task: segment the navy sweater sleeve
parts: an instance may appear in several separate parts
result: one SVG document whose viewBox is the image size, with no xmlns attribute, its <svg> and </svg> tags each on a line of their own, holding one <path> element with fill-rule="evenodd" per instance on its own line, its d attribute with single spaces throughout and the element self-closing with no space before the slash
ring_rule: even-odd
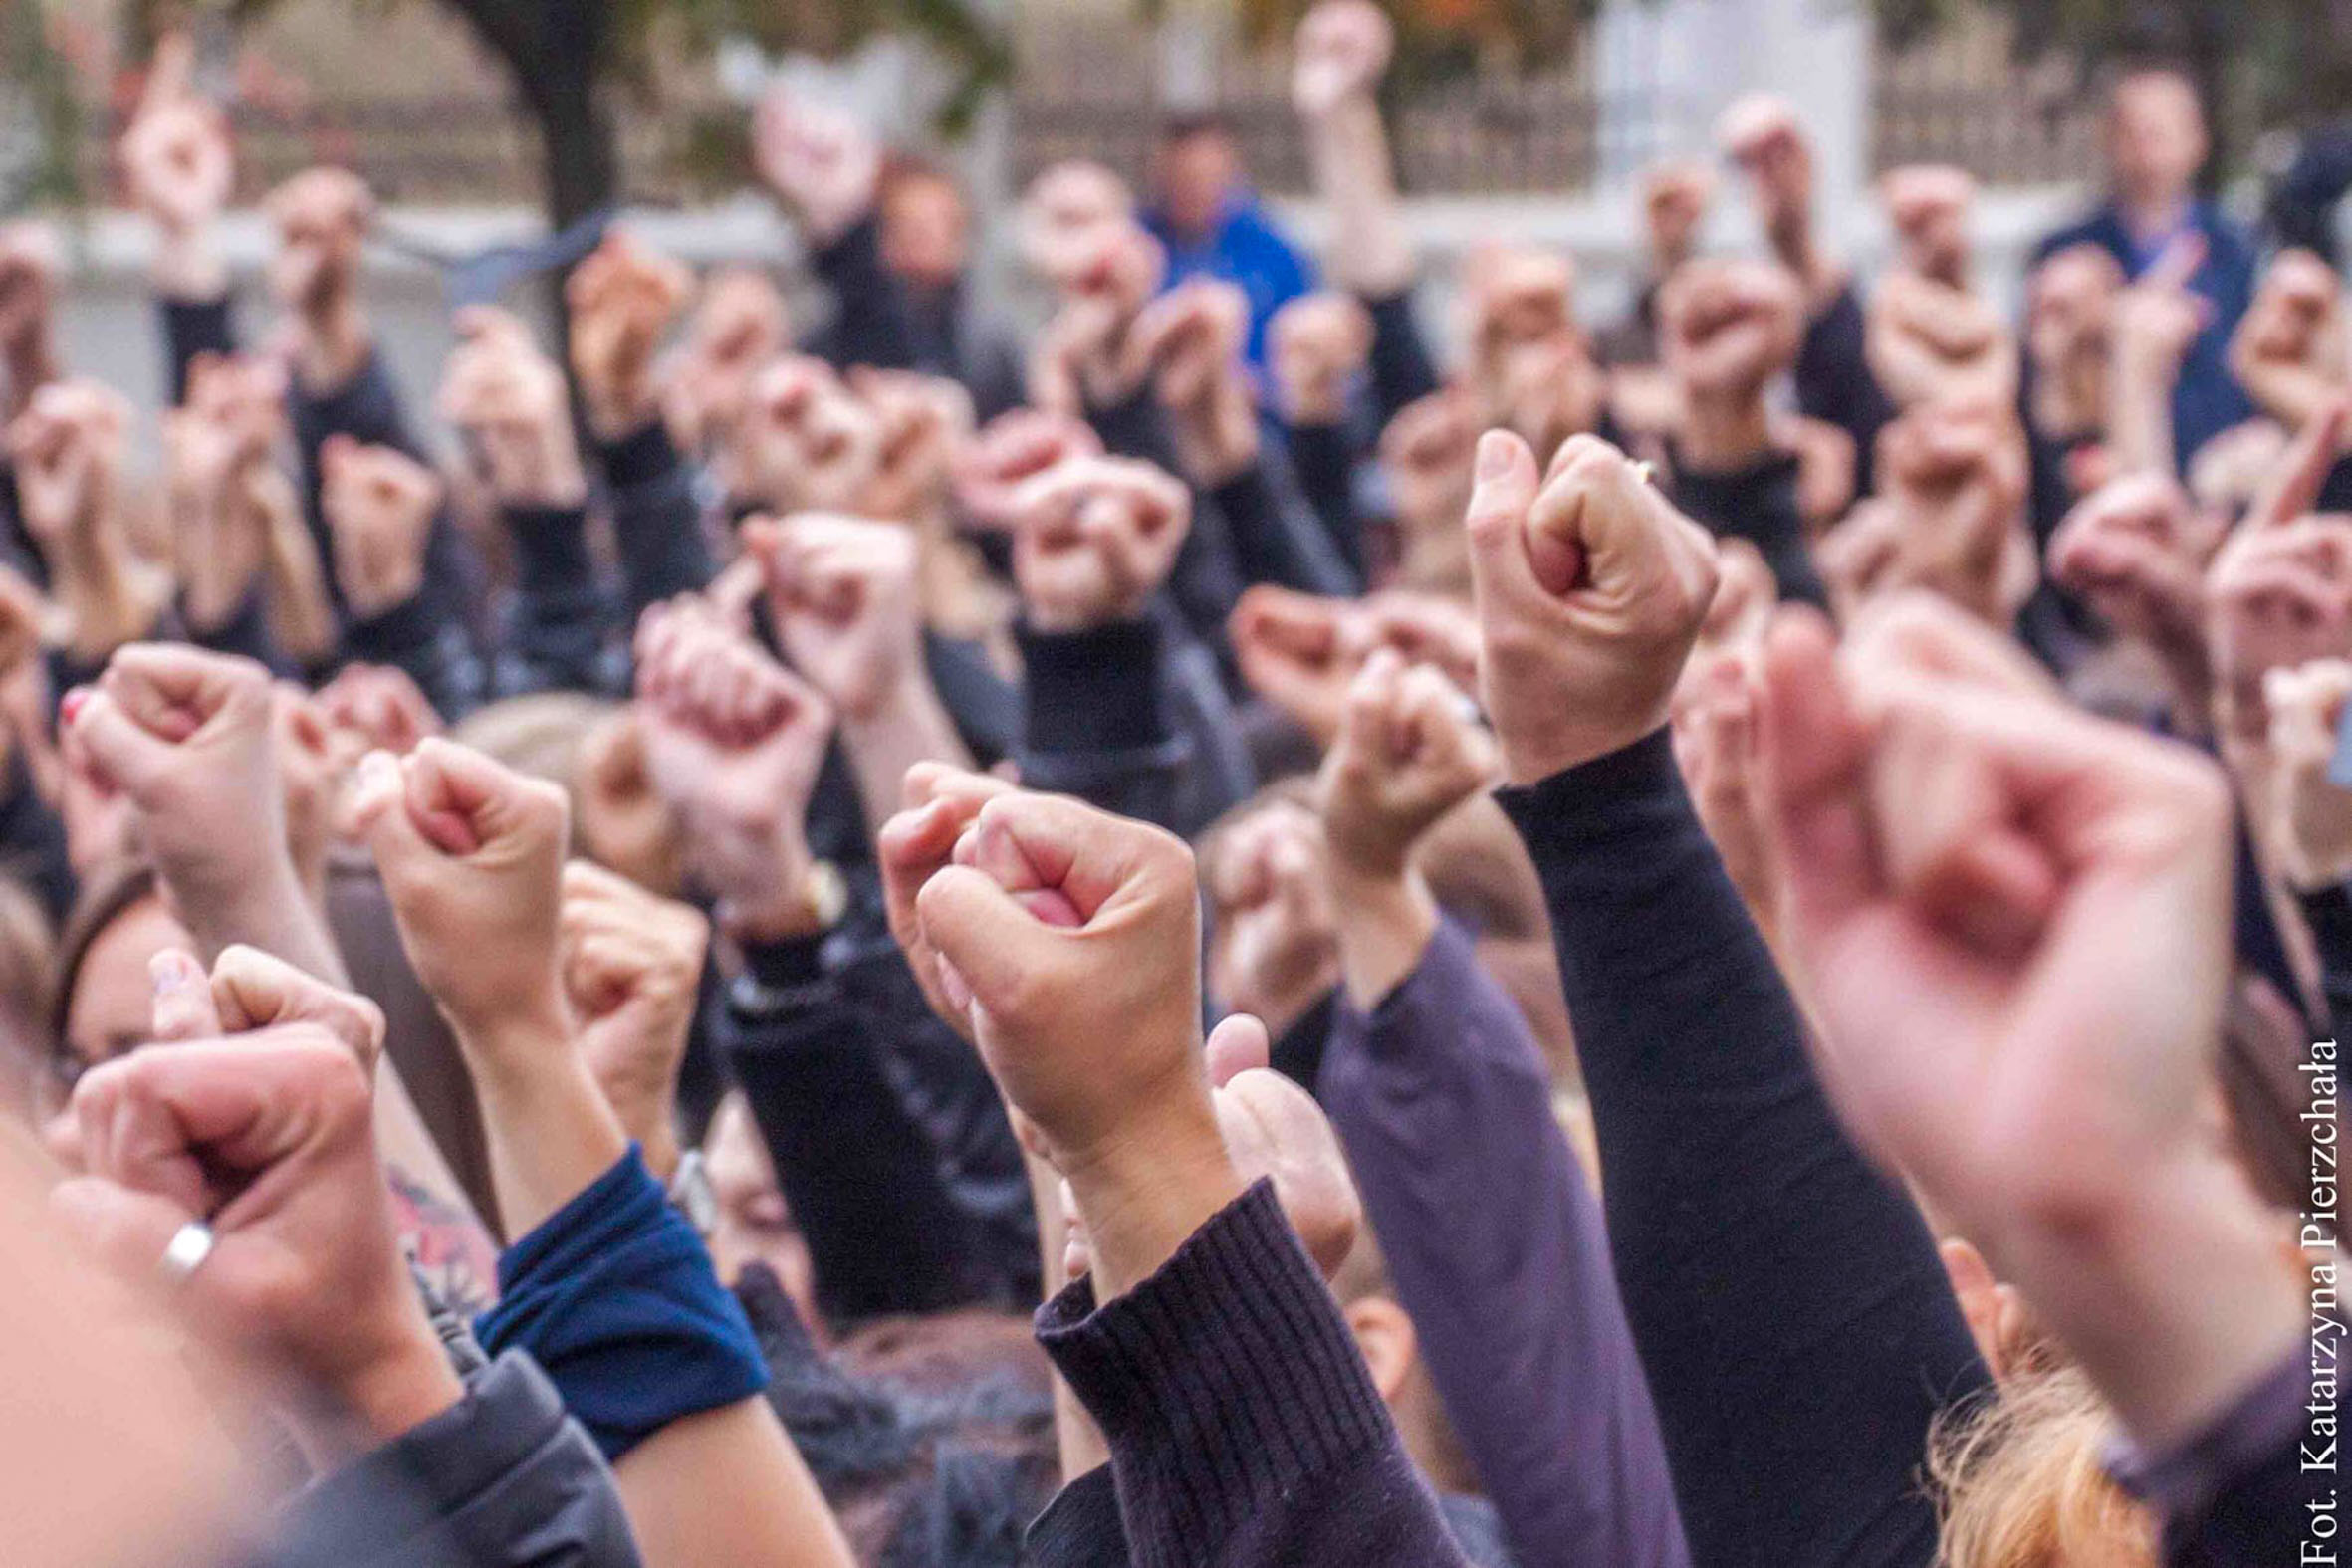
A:
<svg viewBox="0 0 2352 1568">
<path fill-rule="evenodd" d="M 1844 429 L 1856 442 L 1857 494 L 1873 493 L 1875 445 L 1879 431 L 1894 417 L 1894 409 L 1868 366 L 1866 350 L 1867 328 L 1861 300 L 1850 282 L 1807 324 L 1792 372 L 1799 412 Z"/>
<path fill-rule="evenodd" d="M 1418 1328 L 1423 1356 L 1457 1434 L 1499 1514 L 1518 1568 L 1685 1568 L 1689 1561 L 1653 1405 L 1617 1290 L 1602 1216 L 1552 1110 L 1549 1070 L 1515 1005 L 1479 967 L 1468 935 L 1450 925 L 1441 927 L 1414 972 L 1369 1014 L 1342 998 L 1320 1073 L 1320 1098 L 1342 1140 L 1400 1300 Z"/>
<path fill-rule="evenodd" d="M 1798 459 L 1791 453 L 1775 453 L 1743 470 L 1713 473 L 1678 467 L 1675 480 L 1676 500 L 1690 515 L 1717 536 L 1742 538 L 1756 546 L 1771 568 L 1781 598 L 1827 609 L 1829 599 L 1810 559 L 1798 497 Z"/>
<path fill-rule="evenodd" d="M 1529 849 L 1545 891 L 1566 999 L 1596 1122 L 1617 1277 L 1659 1416 L 1694 1563 L 1768 1568 L 1925 1568 L 1937 1554 L 1937 1519 L 1920 1478 L 1931 1425 L 1945 1406 L 1983 1391 L 1988 1380 L 1918 1210 L 1854 1150 L 1836 1121 L 1807 1059 L 1800 1013 L 1693 810 L 1663 730 L 1626 749 L 1500 797 Z"/>
<path fill-rule="evenodd" d="M 1280 1209 L 1270 1183 L 1262 1181 L 1197 1231 L 1155 1274 L 1107 1305 L 1097 1307 L 1083 1279 L 1038 1311 L 1038 1337 L 1106 1440 L 1129 1558 L 1144 1568 L 1242 1568 L 1246 1565 L 1450 1565 L 1464 1562 L 1428 1487 L 1412 1464 L 1366 1372 L 1344 1320 Z"/>
<path fill-rule="evenodd" d="M 1324 530 L 1325 535 L 1359 584 L 1367 576 L 1354 494 L 1355 438 L 1346 421 L 1289 426 L 1289 453 L 1302 498 Z"/>
</svg>

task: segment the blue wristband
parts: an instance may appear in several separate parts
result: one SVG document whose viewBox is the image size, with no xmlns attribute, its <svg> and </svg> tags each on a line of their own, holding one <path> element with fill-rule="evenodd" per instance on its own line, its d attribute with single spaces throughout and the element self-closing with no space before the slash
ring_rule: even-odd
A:
<svg viewBox="0 0 2352 1568">
<path fill-rule="evenodd" d="M 618 1163 L 530 1233 L 508 1247 L 499 1260 L 500 1303 L 476 1321 L 476 1335 L 489 1354 L 520 1348 L 539 1363 L 608 1460 L 616 1460 L 638 1443 L 677 1420 L 763 1393 L 770 1379 L 756 1339 L 737 1300 L 720 1282 L 708 1251 L 689 1224 L 669 1203 L 634 1145 Z"/>
</svg>

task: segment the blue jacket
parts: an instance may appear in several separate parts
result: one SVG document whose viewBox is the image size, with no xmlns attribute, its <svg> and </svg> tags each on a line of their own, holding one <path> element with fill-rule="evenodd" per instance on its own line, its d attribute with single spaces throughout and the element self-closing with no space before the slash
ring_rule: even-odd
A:
<svg viewBox="0 0 2352 1568">
<path fill-rule="evenodd" d="M 1251 302 L 1251 324 L 1247 354 L 1252 365 L 1263 367 L 1269 323 L 1283 305 L 1314 290 L 1313 264 L 1277 228 L 1273 220 L 1253 195 L 1239 192 L 1230 198 L 1217 230 L 1206 243 L 1191 243 L 1178 238 L 1158 211 L 1145 214 L 1145 225 L 1168 250 L 1168 288 L 1203 276 L 1240 285 Z"/>
<path fill-rule="evenodd" d="M 2208 439 L 2253 415 L 2253 406 L 2227 367 L 2228 343 L 2250 303 L 2256 276 L 2256 258 L 2250 238 L 2209 204 L 2200 202 L 2191 207 L 2186 226 L 2204 238 L 2207 256 L 2189 284 L 2192 291 L 2212 305 L 2211 320 L 2187 353 L 2173 399 L 2176 453 L 2183 468 Z M 2145 253 L 2116 208 L 2110 203 L 2073 225 L 2047 236 L 2034 251 L 2034 264 L 2082 242 L 2097 245 L 2114 256 L 2128 277 L 2138 277 L 2155 259 L 2155 249 Z"/>
</svg>

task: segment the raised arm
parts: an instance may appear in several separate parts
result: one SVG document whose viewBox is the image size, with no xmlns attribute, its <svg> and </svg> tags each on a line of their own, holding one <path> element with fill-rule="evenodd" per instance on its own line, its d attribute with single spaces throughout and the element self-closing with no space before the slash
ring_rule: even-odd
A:
<svg viewBox="0 0 2352 1568">
<path fill-rule="evenodd" d="M 1936 1516 L 1916 1482 L 1932 1423 L 1946 1403 L 1983 1385 L 1982 1371 L 1927 1229 L 1905 1196 L 1865 1164 L 1837 1125 L 1805 1054 L 1803 1018 L 1683 790 L 1664 726 L 1670 694 L 1717 585 L 1713 552 L 1701 530 L 1672 511 L 1620 454 L 1596 440 L 1571 441 L 1544 480 L 1522 442 L 1489 434 L 1468 523 L 1485 644 L 1482 676 L 1512 784 L 1503 796 L 1541 876 L 1605 1169 L 1610 1237 L 1627 1312 L 1653 1393 L 1695 1561 L 1929 1563 L 1936 1552 Z"/>
</svg>

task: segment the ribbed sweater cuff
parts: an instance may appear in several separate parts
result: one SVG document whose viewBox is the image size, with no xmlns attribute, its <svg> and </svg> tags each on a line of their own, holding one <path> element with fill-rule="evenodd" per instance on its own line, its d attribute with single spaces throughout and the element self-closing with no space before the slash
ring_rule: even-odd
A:
<svg viewBox="0 0 2352 1568">
<path fill-rule="evenodd" d="M 1139 1564 L 1202 1553 L 1305 1477 L 1334 1470 L 1351 1456 L 1388 1439 L 1387 1416 L 1337 1308 L 1279 1206 L 1271 1183 L 1263 1179 L 1197 1231 L 1155 1274 L 1106 1306 L 1097 1307 L 1083 1279 L 1039 1309 L 1038 1338 L 1109 1442 L 1123 1500 L 1147 1497 L 1167 1527 L 1130 1541 Z"/>
<path fill-rule="evenodd" d="M 666 477 L 680 466 L 681 459 L 663 420 L 657 417 L 635 432 L 599 447 L 599 459 L 607 480 L 615 489 L 629 489 Z"/>
<path fill-rule="evenodd" d="M 567 589 L 583 583 L 592 583 L 594 568 L 587 540 L 587 505 L 515 505 L 504 508 L 504 521 L 517 546 L 519 575 L 525 588 L 543 591 Z"/>
<path fill-rule="evenodd" d="M 1026 677 L 1026 746 L 1035 753 L 1069 753 L 1149 747 L 1165 742 L 1171 733 L 1161 703 L 1161 638 L 1157 622 L 1145 617 L 1070 633 L 1040 632 L 1024 624 L 1016 629 Z"/>
</svg>

